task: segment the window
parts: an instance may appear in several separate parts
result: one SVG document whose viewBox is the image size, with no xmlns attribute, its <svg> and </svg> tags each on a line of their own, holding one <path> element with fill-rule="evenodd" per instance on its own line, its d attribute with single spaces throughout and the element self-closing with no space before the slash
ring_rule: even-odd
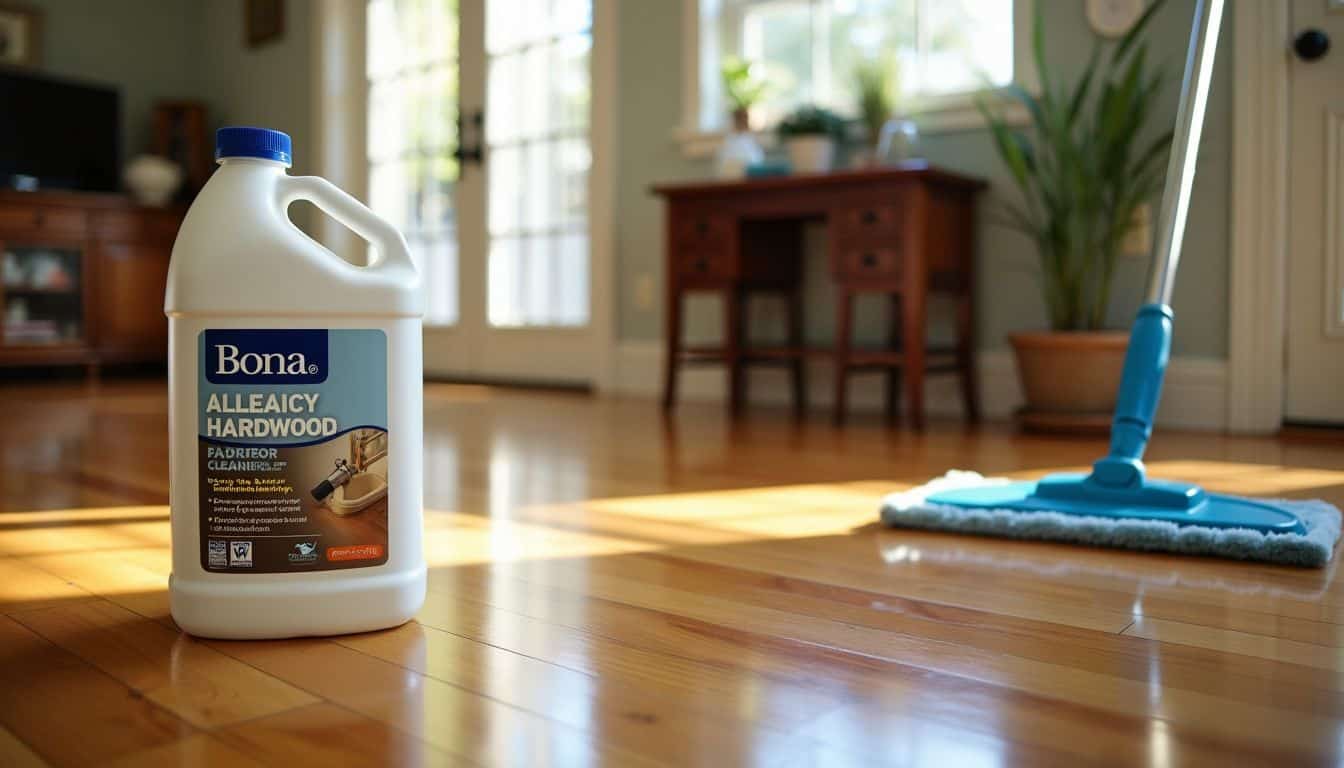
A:
<svg viewBox="0 0 1344 768">
<path fill-rule="evenodd" d="M 690 0 L 698 9 L 696 93 L 686 103 L 697 114 L 687 123 L 700 131 L 723 130 L 727 112 L 720 80 L 720 64 L 726 56 L 736 56 L 761 66 L 772 87 L 751 113 L 757 127 L 770 125 L 799 104 L 815 103 L 852 115 L 856 110 L 853 73 L 861 62 L 890 58 L 900 99 L 908 108 L 927 109 L 989 86 L 1003 86 L 1023 77 L 1015 69 L 1016 38 L 1015 18 L 1020 18 L 1024 0 L 733 0 Z"/>
<path fill-rule="evenodd" d="M 429 325 L 451 325 L 459 319 L 457 225 L 453 198 L 460 168 L 453 154 L 457 140 L 458 77 L 457 46 L 458 17 L 456 0 L 370 0 L 367 7 L 368 147 L 370 208 L 402 230 L 426 288 L 427 309 L 424 322 Z"/>
<path fill-rule="evenodd" d="M 583 326 L 588 322 L 589 300 L 588 176 L 591 163 L 589 133 L 592 3 L 587 0 L 552 0 L 548 3 L 491 0 L 486 5 L 487 124 L 489 273 L 488 320 L 495 327 Z"/>
</svg>

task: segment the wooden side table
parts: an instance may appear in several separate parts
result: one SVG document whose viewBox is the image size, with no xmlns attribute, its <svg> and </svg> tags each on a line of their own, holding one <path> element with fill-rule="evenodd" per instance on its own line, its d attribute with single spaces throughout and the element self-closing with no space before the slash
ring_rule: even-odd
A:
<svg viewBox="0 0 1344 768">
<path fill-rule="evenodd" d="M 742 181 L 659 185 L 653 191 L 667 201 L 666 285 L 667 289 L 666 363 L 663 405 L 667 411 L 675 407 L 678 372 L 683 363 L 721 363 L 729 367 L 729 413 L 738 414 L 746 400 L 744 367 L 755 364 L 785 364 L 790 368 L 795 412 L 801 414 L 805 402 L 804 362 L 813 355 L 835 359 L 835 422 L 842 423 L 847 402 L 847 379 L 855 371 L 876 369 L 888 373 L 888 415 L 895 419 L 902 382 L 911 426 L 924 426 L 924 375 L 951 370 L 959 373 L 967 419 L 978 420 L 978 397 L 974 366 L 974 205 L 984 182 L 920 164 L 907 167 Z M 809 221 L 826 222 L 831 278 L 837 292 L 837 338 L 832 350 L 808 350 L 802 343 L 802 226 Z M 788 342 L 778 348 L 748 348 L 744 314 L 745 298 L 761 291 L 788 296 Z M 682 340 L 682 304 L 689 292 L 712 291 L 725 297 L 725 323 L 722 345 L 710 348 L 687 347 Z M 864 292 L 889 295 L 893 313 L 888 347 L 877 350 L 856 350 L 851 346 L 853 297 Z M 927 301 L 930 292 L 952 293 L 957 299 L 957 344 L 951 349 L 929 349 L 925 341 Z"/>
</svg>

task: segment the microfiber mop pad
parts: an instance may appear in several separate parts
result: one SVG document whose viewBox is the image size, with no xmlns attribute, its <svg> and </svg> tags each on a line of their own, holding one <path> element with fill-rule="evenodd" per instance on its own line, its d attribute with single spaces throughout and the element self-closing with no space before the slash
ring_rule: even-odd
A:
<svg viewBox="0 0 1344 768">
<path fill-rule="evenodd" d="M 1018 539 L 1047 540 L 1116 548 L 1203 555 L 1313 567 L 1323 567 L 1331 558 L 1341 531 L 1341 512 L 1325 501 L 1274 501 L 1275 505 L 1294 512 L 1306 526 L 1306 534 L 1266 533 L 1240 528 L 1212 528 L 1193 525 L 1183 526 L 1163 521 L 1015 510 L 981 509 L 929 503 L 926 498 L 938 492 L 1014 482 L 1003 478 L 986 478 L 977 473 L 954 470 L 922 486 L 887 496 L 882 503 L 881 520 L 887 526 L 971 533 Z"/>
</svg>

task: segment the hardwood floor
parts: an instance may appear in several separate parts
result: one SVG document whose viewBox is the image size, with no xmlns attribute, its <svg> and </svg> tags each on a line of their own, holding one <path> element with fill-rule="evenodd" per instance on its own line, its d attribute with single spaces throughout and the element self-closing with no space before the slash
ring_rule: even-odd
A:
<svg viewBox="0 0 1344 768">
<path fill-rule="evenodd" d="M 1306 765 L 1344 761 L 1344 591 L 1334 568 L 1322 571 L 882 529 L 874 524 L 880 497 L 955 467 L 1028 476 L 1088 464 L 1103 448 L 1097 440 L 1026 438 L 993 426 L 977 433 L 935 423 L 926 436 L 886 429 L 874 416 L 838 430 L 819 420 L 797 427 L 783 413 L 754 412 L 734 426 L 716 408 L 685 406 L 668 429 L 654 404 L 433 384 L 426 399 L 428 601 L 417 621 L 395 630 L 347 637 L 274 642 L 204 642 L 182 635 L 169 619 L 166 397 L 162 384 L 0 387 L 0 765 L 664 765 Z M 1149 458 L 1155 474 L 1199 480 L 1223 492 L 1344 500 L 1344 440 L 1239 438 L 1160 433 Z"/>
</svg>

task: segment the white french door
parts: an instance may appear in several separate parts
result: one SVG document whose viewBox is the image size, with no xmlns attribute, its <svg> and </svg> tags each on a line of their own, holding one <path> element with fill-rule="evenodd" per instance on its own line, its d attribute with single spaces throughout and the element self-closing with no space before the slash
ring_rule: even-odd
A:
<svg viewBox="0 0 1344 768">
<path fill-rule="evenodd" d="M 369 205 L 401 227 L 426 280 L 425 373 L 453 377 L 596 384 L 605 337 L 599 332 L 606 256 L 593 200 L 606 200 L 604 192 L 594 193 L 593 115 L 606 113 L 594 88 L 593 0 L 370 0 L 367 7 Z"/>
<path fill-rule="evenodd" d="M 1338 425 L 1344 424 L 1344 88 L 1344 52 L 1329 50 L 1328 40 L 1344 41 L 1344 6 L 1324 0 L 1295 0 L 1290 9 L 1296 56 L 1291 65 L 1288 258 L 1287 263 L 1287 320 L 1284 419 L 1290 421 Z M 1315 48 L 1310 45 L 1312 35 L 1318 36 Z"/>
</svg>

